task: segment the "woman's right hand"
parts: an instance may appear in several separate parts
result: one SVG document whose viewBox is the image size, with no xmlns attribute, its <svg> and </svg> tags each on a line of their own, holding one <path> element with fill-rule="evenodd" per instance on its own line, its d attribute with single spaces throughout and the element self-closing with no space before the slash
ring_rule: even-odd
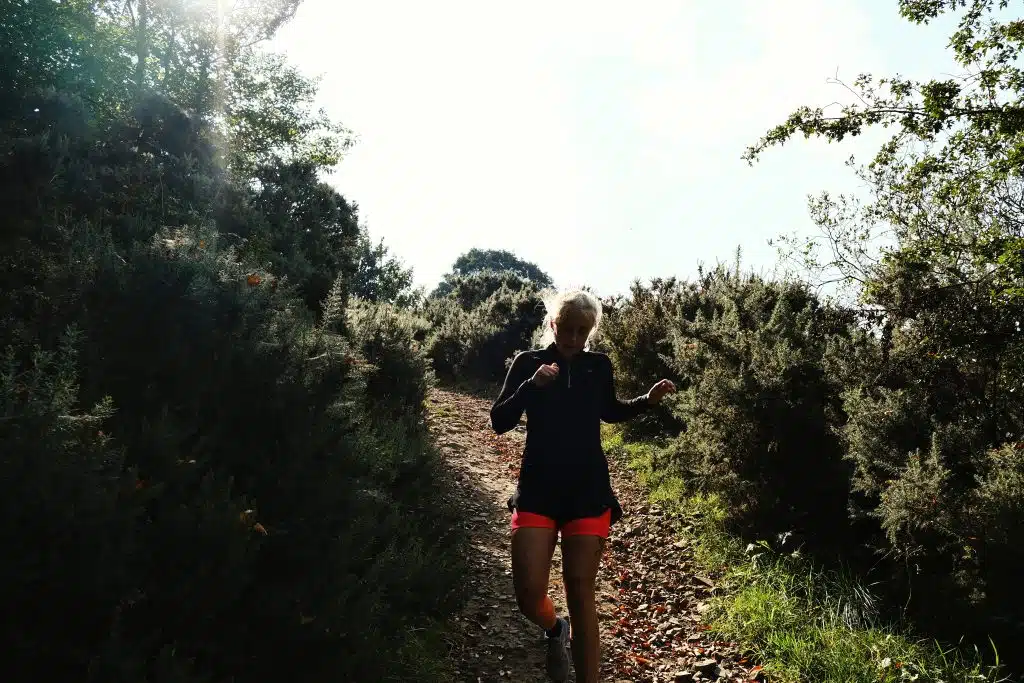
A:
<svg viewBox="0 0 1024 683">
<path fill-rule="evenodd" d="M 559 367 L 555 362 L 547 365 L 541 365 L 534 374 L 531 379 L 534 384 L 539 387 L 544 387 L 555 379 L 559 373 Z"/>
</svg>

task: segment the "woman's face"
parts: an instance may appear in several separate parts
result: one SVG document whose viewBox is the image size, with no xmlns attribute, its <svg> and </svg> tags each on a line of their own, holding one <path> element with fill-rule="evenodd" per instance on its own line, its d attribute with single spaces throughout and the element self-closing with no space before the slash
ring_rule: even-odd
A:
<svg viewBox="0 0 1024 683">
<path fill-rule="evenodd" d="M 558 318 L 551 323 L 554 334 L 556 347 L 563 356 L 570 357 L 583 350 L 593 327 L 593 320 L 587 315 L 575 310 L 567 310 L 560 314 Z"/>
</svg>

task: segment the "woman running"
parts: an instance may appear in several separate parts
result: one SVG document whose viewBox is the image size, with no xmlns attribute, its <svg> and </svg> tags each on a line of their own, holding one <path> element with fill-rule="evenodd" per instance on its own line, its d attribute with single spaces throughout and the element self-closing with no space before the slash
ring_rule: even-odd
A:
<svg viewBox="0 0 1024 683">
<path fill-rule="evenodd" d="M 557 615 L 548 592 L 550 565 L 559 531 L 561 535 L 565 592 L 571 623 L 571 650 L 578 683 L 597 683 L 599 666 L 599 636 L 595 587 L 600 558 L 612 524 L 623 515 L 611 486 L 607 461 L 601 445 L 600 422 L 618 423 L 638 415 L 676 389 L 672 382 L 662 379 L 645 394 L 625 402 L 616 398 L 612 365 L 608 356 L 586 350 L 601 318 L 601 301 L 584 290 L 560 294 L 547 308 L 545 348 L 518 354 L 510 367 L 502 389 L 491 410 L 492 427 L 499 434 L 515 429 L 525 411 L 527 418 L 526 442 L 516 492 L 510 499 L 512 573 L 518 607 L 528 619 L 546 631 L 547 641 L 547 670 L 553 681 L 567 681 L 569 670 L 570 623 Z"/>
</svg>

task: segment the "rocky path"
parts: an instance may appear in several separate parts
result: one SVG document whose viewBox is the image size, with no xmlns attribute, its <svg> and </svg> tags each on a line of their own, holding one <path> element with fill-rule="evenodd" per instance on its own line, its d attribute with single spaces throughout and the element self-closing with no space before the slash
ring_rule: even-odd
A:
<svg viewBox="0 0 1024 683">
<path fill-rule="evenodd" d="M 650 505 L 629 472 L 612 462 L 613 481 L 626 515 L 613 529 L 598 582 L 598 604 L 602 634 L 602 680 L 611 683 L 639 682 L 762 681 L 761 673 L 735 644 L 711 641 L 700 618 L 706 600 L 716 591 L 714 581 L 696 572 L 687 540 L 679 535 L 658 508 Z M 507 681 L 518 683 L 546 683 L 542 633 L 519 614 L 515 604 L 510 567 L 507 499 L 514 488 L 524 435 L 523 428 L 499 437 L 489 428 L 489 400 L 439 389 L 430 396 L 430 424 L 440 449 L 455 472 L 457 481 L 454 492 L 466 508 L 464 520 L 472 541 L 470 599 L 453 624 L 449 643 L 460 681 L 480 683 Z M 565 613 L 560 550 L 555 550 L 550 591 L 560 614 Z"/>
</svg>

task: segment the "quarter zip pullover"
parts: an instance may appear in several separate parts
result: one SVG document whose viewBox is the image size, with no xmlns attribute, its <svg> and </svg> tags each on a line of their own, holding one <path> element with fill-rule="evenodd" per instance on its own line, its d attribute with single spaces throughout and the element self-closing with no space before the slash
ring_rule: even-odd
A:
<svg viewBox="0 0 1024 683">
<path fill-rule="evenodd" d="M 622 517 L 622 511 L 611 486 L 607 462 L 601 443 L 600 422 L 618 423 L 643 413 L 649 405 L 644 395 L 623 402 L 616 397 L 612 364 L 605 354 L 582 351 L 570 359 L 563 358 L 552 343 L 548 348 L 520 353 L 513 361 L 501 391 L 491 410 L 492 427 L 498 435 L 516 428 L 525 412 L 527 420 L 527 435 L 516 492 L 508 501 L 509 508 L 549 516 L 561 524 L 574 519 L 599 516 L 607 509 L 612 509 L 612 524 Z M 557 363 L 560 371 L 557 378 L 546 386 L 538 388 L 531 379 L 541 364 Z"/>
</svg>

